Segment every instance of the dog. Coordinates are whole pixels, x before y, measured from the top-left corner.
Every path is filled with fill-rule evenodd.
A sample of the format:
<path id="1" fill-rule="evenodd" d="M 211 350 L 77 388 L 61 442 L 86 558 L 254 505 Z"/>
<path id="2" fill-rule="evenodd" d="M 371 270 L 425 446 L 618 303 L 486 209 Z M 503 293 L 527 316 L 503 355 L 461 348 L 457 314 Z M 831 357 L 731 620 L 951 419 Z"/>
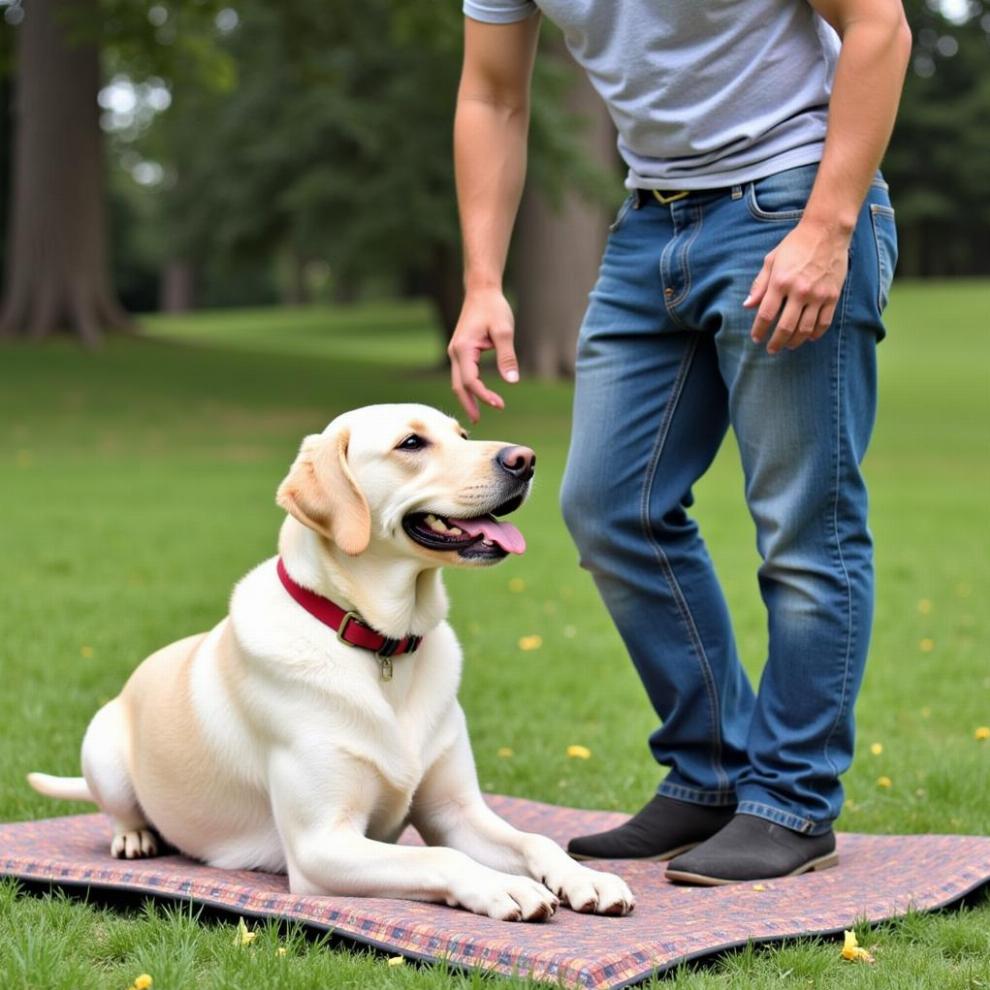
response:
<path id="1" fill-rule="evenodd" d="M 36 790 L 51 797 L 95 802 L 113 821 L 112 855 L 129 859 L 156 855 L 159 838 L 183 853 L 215 867 L 285 872 L 293 894 L 393 897 L 444 903 L 506 921 L 547 919 L 562 901 L 575 911 L 624 916 L 634 908 L 634 896 L 620 877 L 586 868 L 547 837 L 519 831 L 497 816 L 482 799 L 462 709 L 457 700 L 462 651 L 445 617 L 449 606 L 440 575 L 444 566 L 485 567 L 526 548 L 521 532 L 502 517 L 522 505 L 531 488 L 536 455 L 524 446 L 470 440 L 457 421 L 423 404 L 388 404 L 348 411 L 305 440 L 275 498 L 287 515 L 279 533 L 278 554 L 250 571 L 233 590 L 228 616 L 210 631 L 180 640 L 149 656 L 91 721 L 82 743 L 82 778 L 61 778 L 33 772 L 27 779 Z M 424 847 L 397 845 L 396 840 L 410 822 L 428 844 Z"/>

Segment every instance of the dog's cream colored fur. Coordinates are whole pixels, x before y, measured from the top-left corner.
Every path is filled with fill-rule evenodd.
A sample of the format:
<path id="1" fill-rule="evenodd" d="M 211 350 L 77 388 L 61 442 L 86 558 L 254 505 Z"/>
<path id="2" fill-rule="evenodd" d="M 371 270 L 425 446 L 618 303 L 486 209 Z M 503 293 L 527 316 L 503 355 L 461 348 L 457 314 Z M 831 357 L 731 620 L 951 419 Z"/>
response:
<path id="1" fill-rule="evenodd" d="M 288 596 L 276 573 L 276 557 L 263 562 L 236 585 L 227 617 L 211 631 L 176 642 L 145 659 L 117 697 L 97 712 L 84 738 L 82 756 L 84 778 L 28 777 L 35 788 L 51 796 L 95 801 L 114 821 L 113 854 L 129 858 L 155 854 L 156 832 L 181 851 L 217 867 L 286 871 L 294 893 L 387 896 L 439 901 L 505 920 L 537 920 L 552 915 L 559 898 L 576 910 L 623 915 L 633 908 L 633 896 L 620 878 L 580 866 L 549 838 L 516 830 L 488 809 L 480 793 L 463 713 L 456 699 L 461 663 L 460 647 L 445 617 L 448 608 L 439 567 L 460 561 L 454 552 L 425 549 L 403 532 L 402 519 L 410 512 L 427 511 L 454 518 L 475 517 L 505 501 L 521 483 L 499 468 L 494 457 L 505 444 L 468 441 L 455 421 L 423 405 L 370 406 L 339 416 L 319 435 L 308 437 L 277 495 L 288 514 L 280 532 L 279 552 L 292 578 L 358 614 L 387 636 L 423 635 L 419 652 L 395 658 L 393 679 L 383 681 L 375 654 L 346 645 Z M 398 846 L 394 841 L 410 821 L 429 844 L 425 847 Z M 396 449 L 412 433 L 429 441 L 420 451 Z"/>

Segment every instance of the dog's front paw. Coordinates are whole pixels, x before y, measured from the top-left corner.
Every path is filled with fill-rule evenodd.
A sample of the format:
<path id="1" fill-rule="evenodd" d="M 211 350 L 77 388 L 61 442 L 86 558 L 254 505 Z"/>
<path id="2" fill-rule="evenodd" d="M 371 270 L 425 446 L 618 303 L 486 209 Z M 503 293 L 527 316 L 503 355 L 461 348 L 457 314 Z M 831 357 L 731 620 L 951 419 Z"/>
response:
<path id="1" fill-rule="evenodd" d="M 546 885 L 559 896 L 562 901 L 577 912 L 620 916 L 629 914 L 635 906 L 635 898 L 624 880 L 618 876 L 578 866 L 558 876 L 550 875 L 545 878 Z"/>
<path id="2" fill-rule="evenodd" d="M 111 848 L 111 855 L 116 858 L 129 859 L 146 858 L 156 856 L 158 852 L 158 845 L 154 833 L 146 829 L 133 829 L 114 832 Z"/>
<path id="3" fill-rule="evenodd" d="M 543 885 L 527 877 L 504 874 L 494 871 L 485 871 L 490 875 L 466 878 L 460 891 L 455 893 L 457 903 L 471 911 L 503 921 L 543 921 L 552 916 L 558 905 L 558 898 Z"/>

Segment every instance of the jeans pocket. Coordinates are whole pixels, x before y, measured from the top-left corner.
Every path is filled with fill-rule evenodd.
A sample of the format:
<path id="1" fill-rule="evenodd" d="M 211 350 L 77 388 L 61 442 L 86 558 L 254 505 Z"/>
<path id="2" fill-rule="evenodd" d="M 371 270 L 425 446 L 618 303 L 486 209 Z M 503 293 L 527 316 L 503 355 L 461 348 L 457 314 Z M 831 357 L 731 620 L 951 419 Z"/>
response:
<path id="1" fill-rule="evenodd" d="M 897 235 L 895 220 L 895 211 L 889 206 L 873 203 L 870 207 L 871 219 L 878 264 L 878 285 L 877 304 L 881 313 L 886 309 L 898 254 Z"/>
<path id="2" fill-rule="evenodd" d="M 783 171 L 749 183 L 746 195 L 746 201 L 749 212 L 756 219 L 769 222 L 795 222 L 801 219 L 817 173 L 818 165 L 812 164 Z"/>
<path id="3" fill-rule="evenodd" d="M 609 233 L 613 233 L 617 231 L 628 213 L 638 198 L 637 193 L 633 190 L 625 199 L 620 206 L 616 216 L 609 228 Z"/>

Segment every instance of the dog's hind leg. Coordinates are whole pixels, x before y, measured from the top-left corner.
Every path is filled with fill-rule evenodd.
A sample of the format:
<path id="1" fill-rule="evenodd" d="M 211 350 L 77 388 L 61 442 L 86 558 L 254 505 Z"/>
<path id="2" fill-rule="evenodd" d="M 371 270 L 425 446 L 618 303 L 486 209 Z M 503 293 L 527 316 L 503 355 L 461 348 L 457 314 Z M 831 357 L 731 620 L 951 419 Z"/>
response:
<path id="1" fill-rule="evenodd" d="M 93 798 L 112 820 L 114 831 L 110 853 L 117 858 L 135 859 L 157 855 L 158 842 L 138 802 L 128 766 L 126 717 L 119 699 L 114 699 L 102 708 L 92 720 L 83 740 L 82 751 L 83 773 Z"/>

